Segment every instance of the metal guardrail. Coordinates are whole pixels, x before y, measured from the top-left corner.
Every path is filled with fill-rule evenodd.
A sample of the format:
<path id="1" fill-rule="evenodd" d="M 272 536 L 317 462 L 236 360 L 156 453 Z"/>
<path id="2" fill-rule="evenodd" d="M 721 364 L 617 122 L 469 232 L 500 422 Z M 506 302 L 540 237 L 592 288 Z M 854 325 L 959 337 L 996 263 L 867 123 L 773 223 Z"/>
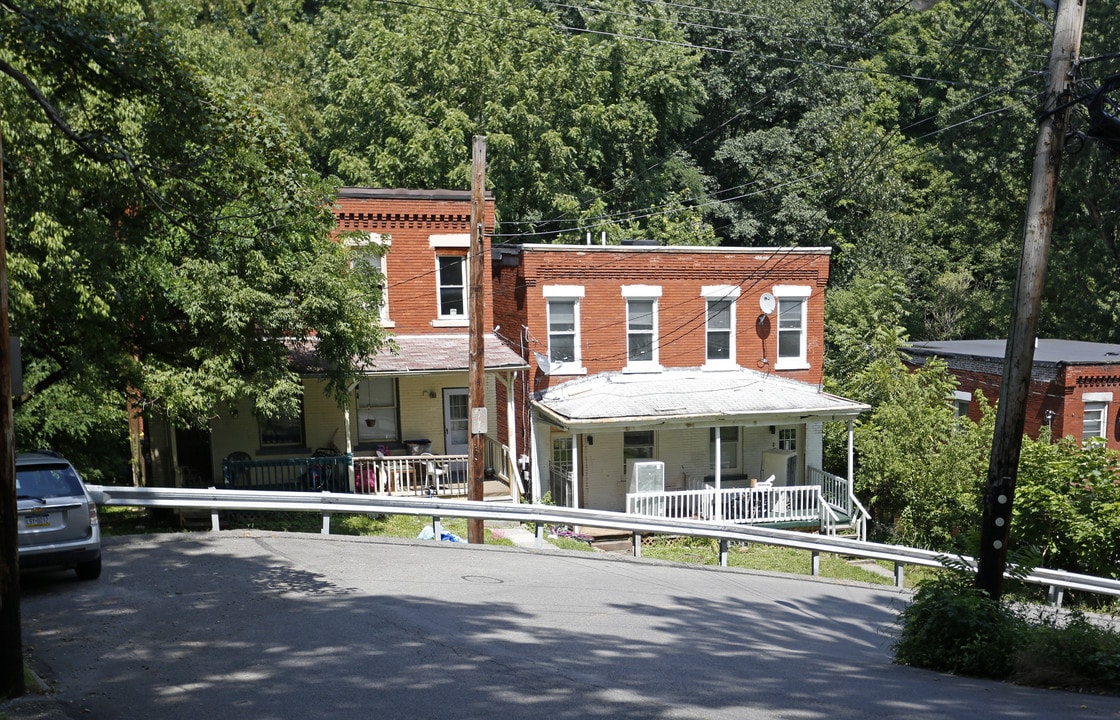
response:
<path id="1" fill-rule="evenodd" d="M 320 512 L 323 516 L 323 533 L 328 535 L 331 513 L 429 515 L 437 525 L 440 517 L 491 519 L 536 524 L 537 547 L 543 547 L 544 528 L 548 524 L 578 525 L 625 530 L 634 536 L 634 554 L 640 557 L 641 539 L 646 533 L 714 538 L 720 542 L 720 566 L 726 566 L 729 542 L 757 543 L 808 550 L 812 553 L 812 575 L 819 575 L 819 554 L 823 552 L 895 563 L 895 585 L 902 588 L 904 565 L 942 567 L 944 553 L 832 536 L 814 535 L 794 531 L 693 520 L 635 516 L 615 512 L 529 504 L 504 504 L 455 500 L 356 495 L 349 493 L 276 492 L 215 489 L 163 488 L 121 486 L 87 486 L 97 502 L 104 505 L 211 510 L 212 528 L 218 531 L 220 510 Z M 1021 580 L 1048 587 L 1051 603 L 1060 606 L 1064 589 L 1076 590 L 1120 597 L 1120 581 L 1037 567 Z M 974 558 L 962 557 L 964 562 L 975 568 Z"/>

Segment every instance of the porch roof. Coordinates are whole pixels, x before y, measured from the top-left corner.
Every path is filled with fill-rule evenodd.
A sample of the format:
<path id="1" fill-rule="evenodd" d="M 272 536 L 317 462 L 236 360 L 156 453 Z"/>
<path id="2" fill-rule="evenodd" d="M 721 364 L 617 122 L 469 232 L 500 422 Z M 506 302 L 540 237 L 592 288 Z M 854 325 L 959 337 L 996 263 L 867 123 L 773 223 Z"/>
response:
<path id="1" fill-rule="evenodd" d="M 469 370 L 469 334 L 450 334 L 398 335 L 391 337 L 397 347 L 396 351 L 383 350 L 372 358 L 360 368 L 362 372 L 372 374 L 417 374 Z M 492 333 L 486 333 L 484 337 L 485 370 L 490 371 L 529 369 L 527 362 Z"/>
<path id="2" fill-rule="evenodd" d="M 752 370 L 712 371 L 691 368 L 665 370 L 659 373 L 630 374 L 619 372 L 604 373 L 569 381 L 544 391 L 532 403 L 546 421 L 568 431 L 577 432 L 614 427 L 618 429 L 651 427 L 666 428 L 702 427 L 718 425 L 763 425 L 852 419 L 871 408 L 867 405 L 820 391 L 815 385 Z"/>
<path id="3" fill-rule="evenodd" d="M 391 350 L 386 348 L 358 367 L 363 374 L 378 375 L 429 374 L 464 371 L 469 370 L 469 334 L 451 334 L 397 335 L 390 337 L 396 347 Z M 485 369 L 488 372 L 529 369 L 527 362 L 492 333 L 486 333 L 484 337 Z M 314 375 L 323 371 L 315 361 L 310 344 L 306 342 L 292 346 L 296 366 L 301 372 Z"/>

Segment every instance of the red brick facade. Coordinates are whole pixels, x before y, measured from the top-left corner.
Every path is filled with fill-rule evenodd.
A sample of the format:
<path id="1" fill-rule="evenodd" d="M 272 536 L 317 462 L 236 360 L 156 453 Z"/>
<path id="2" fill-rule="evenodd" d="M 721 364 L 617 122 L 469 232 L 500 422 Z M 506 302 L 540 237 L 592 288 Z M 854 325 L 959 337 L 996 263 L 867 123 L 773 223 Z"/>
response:
<path id="1" fill-rule="evenodd" d="M 774 371 L 797 380 L 819 385 L 822 380 L 824 293 L 829 271 L 828 249 L 763 249 L 631 246 L 527 246 L 494 250 L 495 319 L 507 341 L 520 342 L 523 356 L 532 363 L 535 353 L 549 356 L 548 291 L 579 293 L 578 323 L 579 355 L 584 372 L 576 374 L 545 373 L 534 365 L 534 391 L 581 375 L 620 370 L 627 366 L 627 288 L 635 288 L 640 297 L 650 287 L 656 293 L 658 362 L 663 368 L 704 367 L 706 362 L 707 288 L 734 288 L 738 294 L 734 299 L 734 365 L 765 372 Z M 789 290 L 805 295 L 805 362 L 792 369 L 776 369 L 778 312 L 764 314 L 759 307 L 763 293 L 778 295 Z"/>
<path id="2" fill-rule="evenodd" d="M 338 230 L 343 232 L 358 231 L 388 235 L 389 250 L 386 255 L 386 275 L 388 290 L 388 326 L 395 334 L 467 333 L 466 314 L 461 325 L 440 324 L 437 279 L 437 254 L 467 256 L 470 245 L 464 245 L 462 237 L 470 235 L 471 195 L 469 191 L 436 190 L 432 191 L 355 188 L 341 188 L 334 208 Z M 494 205 L 492 196 L 486 197 L 482 262 L 489 263 L 490 234 L 494 225 Z M 492 297 L 489 272 L 484 272 L 484 328 L 492 328 Z"/>
<path id="3" fill-rule="evenodd" d="M 1086 428 L 1086 404 L 1105 405 L 1105 421 L 1101 430 L 1109 448 L 1120 449 L 1120 355 L 1120 347 L 1100 344 L 1042 340 L 1036 354 L 1027 400 L 1024 433 L 1036 440 L 1043 428 L 1049 425 L 1053 439 L 1068 436 L 1081 439 Z M 994 405 L 999 396 L 1003 368 L 1002 345 L 987 355 L 978 354 L 968 341 L 918 344 L 927 345 L 913 355 L 911 366 L 921 366 L 928 356 L 937 356 L 947 363 L 951 373 L 958 381 L 958 392 L 971 397 L 977 389 L 981 390 L 989 405 Z M 972 420 L 980 420 L 981 408 L 972 401 L 967 413 Z M 1117 363 L 1112 363 L 1104 358 L 1117 354 Z M 1094 419 L 1089 429 L 1095 429 L 1099 423 Z M 1038 359 L 1043 351 L 1049 359 Z"/>

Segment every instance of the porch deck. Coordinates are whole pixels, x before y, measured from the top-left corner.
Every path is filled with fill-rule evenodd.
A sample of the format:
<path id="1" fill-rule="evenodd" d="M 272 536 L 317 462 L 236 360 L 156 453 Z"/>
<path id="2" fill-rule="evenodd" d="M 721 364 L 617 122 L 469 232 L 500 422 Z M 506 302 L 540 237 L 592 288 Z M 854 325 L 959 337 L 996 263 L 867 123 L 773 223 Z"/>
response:
<path id="1" fill-rule="evenodd" d="M 431 455 L 355 456 L 347 454 L 327 457 L 233 460 L 222 461 L 224 487 L 257 490 L 352 493 L 376 495 L 463 498 L 468 496 L 469 455 Z M 512 463 L 504 461 L 503 447 L 488 438 L 485 456 L 484 500 L 519 499 L 523 491 L 520 479 Z"/>

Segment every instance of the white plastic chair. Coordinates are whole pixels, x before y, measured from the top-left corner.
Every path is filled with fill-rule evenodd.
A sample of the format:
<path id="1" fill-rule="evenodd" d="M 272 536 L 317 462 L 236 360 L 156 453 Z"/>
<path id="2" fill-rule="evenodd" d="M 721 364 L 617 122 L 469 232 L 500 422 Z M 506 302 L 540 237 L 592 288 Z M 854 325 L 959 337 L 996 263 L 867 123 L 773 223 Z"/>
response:
<path id="1" fill-rule="evenodd" d="M 436 494 L 440 493 L 440 479 L 445 473 L 445 469 L 437 464 L 434 460 L 425 460 L 426 482 L 429 486 L 433 487 Z M 430 453 L 421 453 L 420 457 L 430 458 L 435 457 Z"/>

